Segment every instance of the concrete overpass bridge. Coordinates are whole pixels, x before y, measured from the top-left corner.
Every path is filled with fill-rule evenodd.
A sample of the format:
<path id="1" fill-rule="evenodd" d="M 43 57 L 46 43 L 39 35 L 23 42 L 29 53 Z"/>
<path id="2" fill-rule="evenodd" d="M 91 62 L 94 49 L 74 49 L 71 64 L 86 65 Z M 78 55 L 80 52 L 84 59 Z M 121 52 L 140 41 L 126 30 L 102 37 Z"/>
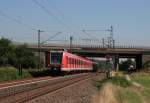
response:
<path id="1" fill-rule="evenodd" d="M 58 51 L 66 50 L 70 52 L 75 53 L 82 56 L 89 57 L 105 57 L 107 55 L 111 56 L 114 60 L 115 68 L 118 68 L 119 60 L 119 58 L 135 58 L 136 64 L 136 68 L 140 69 L 141 68 L 142 68 L 144 62 L 147 62 L 145 61 L 150 60 L 150 48 L 148 47 L 141 47 L 125 46 L 116 46 L 112 48 L 104 47 L 105 46 L 91 45 L 83 45 L 77 44 L 79 45 L 60 44 L 48 44 L 46 45 L 40 45 L 40 51 L 44 53 L 47 51 L 60 50 Z M 35 51 L 39 51 L 39 49 L 38 45 L 34 44 L 30 44 L 29 46 L 28 44 L 28 48 L 33 50 Z"/>

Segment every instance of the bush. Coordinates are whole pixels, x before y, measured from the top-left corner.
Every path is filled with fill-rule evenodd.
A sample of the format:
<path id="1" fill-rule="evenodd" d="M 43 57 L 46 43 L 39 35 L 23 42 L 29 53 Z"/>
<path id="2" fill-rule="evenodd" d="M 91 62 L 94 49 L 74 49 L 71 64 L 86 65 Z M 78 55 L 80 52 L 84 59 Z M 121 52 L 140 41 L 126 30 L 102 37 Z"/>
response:
<path id="1" fill-rule="evenodd" d="M 20 66 L 23 68 L 37 68 L 38 60 L 37 58 L 32 51 L 28 49 L 26 44 L 18 46 L 14 46 L 11 41 L 5 38 L 1 38 L 3 39 L 0 39 L 0 66 L 13 66 L 19 68 L 20 68 Z M 42 59 L 40 65 L 42 68 L 43 61 L 42 63 Z"/>
<path id="2" fill-rule="evenodd" d="M 120 102 L 118 103 L 143 103 L 141 98 L 136 92 L 129 88 L 121 88 L 121 89 L 118 95 L 118 98 Z"/>
<path id="3" fill-rule="evenodd" d="M 13 58 L 14 54 L 13 56 L 14 52 L 14 46 L 12 45 L 10 40 L 3 38 L 1 38 L 0 41 L 0 66 L 6 65 L 5 66 L 12 63 L 9 62 L 11 62 L 11 58 Z"/>
<path id="4" fill-rule="evenodd" d="M 93 85 L 97 87 L 99 90 L 103 85 L 103 84 L 107 82 L 108 80 L 109 79 L 105 79 L 101 80 L 93 80 Z"/>
<path id="5" fill-rule="evenodd" d="M 122 87 L 127 87 L 131 85 L 131 81 L 130 83 L 129 81 L 124 78 L 126 77 L 121 76 L 123 77 L 119 76 L 114 76 L 116 77 L 112 77 L 110 80 L 113 84 L 118 85 Z"/>
<path id="6" fill-rule="evenodd" d="M 19 76 L 19 72 L 16 68 L 12 67 L 1 67 L 0 70 L 0 81 L 7 81 L 19 79 L 23 78 L 27 78 L 32 77 L 30 73 L 28 71 L 24 70 L 23 69 L 22 76 Z"/>
<path id="7" fill-rule="evenodd" d="M 136 82 L 146 87 L 150 87 L 150 75 L 148 73 L 144 73 L 140 72 L 141 73 L 135 73 L 131 75 L 131 79 Z"/>

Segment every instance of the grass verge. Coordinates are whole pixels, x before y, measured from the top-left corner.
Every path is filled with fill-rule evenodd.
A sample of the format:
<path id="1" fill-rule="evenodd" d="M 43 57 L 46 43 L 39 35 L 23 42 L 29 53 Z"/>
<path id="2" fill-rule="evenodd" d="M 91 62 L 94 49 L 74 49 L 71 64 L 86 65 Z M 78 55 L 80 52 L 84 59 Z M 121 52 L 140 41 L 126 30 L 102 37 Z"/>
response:
<path id="1" fill-rule="evenodd" d="M 147 88 L 145 89 L 140 93 L 146 98 L 144 99 L 149 99 L 150 97 L 150 88 Z"/>
<path id="2" fill-rule="evenodd" d="M 109 81 L 118 86 L 123 87 L 129 87 L 131 84 L 131 82 L 127 80 L 126 80 L 124 76 L 115 76 L 113 77 L 109 80 Z"/>
<path id="3" fill-rule="evenodd" d="M 96 88 L 97 86 L 98 91 L 103 85 L 103 84 L 107 82 L 108 80 L 109 79 L 104 79 L 102 80 L 93 80 L 93 84 Z"/>
<path id="4" fill-rule="evenodd" d="M 146 73 L 133 73 L 131 76 L 132 81 L 134 81 L 144 86 L 145 87 L 150 88 L 150 75 Z"/>
<path id="5" fill-rule="evenodd" d="M 96 81 L 95 79 L 94 83 L 96 84 L 94 84 L 100 91 L 99 96 L 95 96 L 98 98 L 103 98 L 100 100 L 104 100 L 100 102 L 93 102 L 96 103 L 104 103 L 104 101 L 108 101 L 109 100 L 111 101 L 115 100 L 115 102 L 106 102 L 109 103 L 143 103 L 143 98 L 140 97 L 138 93 L 133 90 L 132 90 L 131 86 L 132 88 L 132 83 L 130 81 L 126 80 L 125 76 L 123 75 L 119 76 L 121 75 L 117 75 L 117 76 L 112 77 L 109 79 L 105 79 L 100 81 Z M 144 93 L 144 95 L 148 95 L 147 91 L 142 93 Z M 110 97 L 113 97 L 112 100 L 110 100 Z M 107 93 L 106 91 L 106 87 L 104 86 L 107 86 Z M 105 96 L 100 96 L 103 94 Z M 99 99 L 96 100 L 100 101 Z M 111 96 L 110 94 L 111 92 Z M 108 86 L 109 85 L 111 86 Z"/>
<path id="6" fill-rule="evenodd" d="M 116 76 L 112 77 L 108 79 L 98 80 L 94 80 L 93 82 L 94 86 L 96 86 L 99 90 L 103 85 L 104 84 L 107 82 L 111 82 L 111 83 L 121 87 L 129 87 L 131 84 L 131 82 L 127 80 L 126 80 L 124 76 Z"/>
<path id="7" fill-rule="evenodd" d="M 119 92 L 118 93 L 118 99 L 119 103 L 143 103 L 139 95 L 132 90 L 133 89 L 127 88 L 120 88 Z"/>
<path id="8" fill-rule="evenodd" d="M 28 78 L 32 77 L 30 73 L 28 71 L 24 70 L 23 69 L 22 76 L 19 76 L 19 72 L 16 68 L 12 67 L 0 67 L 0 82 L 5 81 L 9 81 L 18 79 L 27 78 Z"/>
<path id="9" fill-rule="evenodd" d="M 132 81 L 136 81 L 138 83 L 142 85 L 143 88 L 140 92 L 138 89 L 137 93 L 138 91 L 140 95 L 144 98 L 145 102 L 146 103 L 150 103 L 150 99 L 149 101 L 150 95 L 150 74 L 142 72 L 140 73 L 135 73 L 131 75 L 131 77 Z"/>

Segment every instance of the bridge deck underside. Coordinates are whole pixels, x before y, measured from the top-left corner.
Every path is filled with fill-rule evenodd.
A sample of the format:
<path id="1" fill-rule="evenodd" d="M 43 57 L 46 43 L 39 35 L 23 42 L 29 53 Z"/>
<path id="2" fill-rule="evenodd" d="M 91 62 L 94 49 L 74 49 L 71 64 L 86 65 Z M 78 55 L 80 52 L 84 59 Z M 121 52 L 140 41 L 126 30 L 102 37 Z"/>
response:
<path id="1" fill-rule="evenodd" d="M 55 45 L 49 46 L 51 45 L 47 46 L 43 45 L 41 47 L 40 46 L 41 52 L 50 51 L 55 50 L 55 51 L 59 50 L 63 51 L 64 50 L 71 51 L 69 52 L 75 53 L 82 56 L 89 57 L 104 57 L 109 54 L 110 55 L 115 56 L 117 59 L 122 58 L 136 58 L 136 60 L 137 68 L 141 68 L 142 66 L 142 55 L 146 54 L 149 55 L 150 55 L 150 48 L 108 48 L 94 47 L 90 47 L 86 46 L 88 47 L 80 46 L 73 46 L 71 50 L 69 48 L 71 47 L 63 45 L 59 46 Z M 38 51 L 40 49 L 35 45 L 31 45 L 27 48 L 34 50 L 34 51 Z M 117 62 L 120 60 L 116 60 Z"/>

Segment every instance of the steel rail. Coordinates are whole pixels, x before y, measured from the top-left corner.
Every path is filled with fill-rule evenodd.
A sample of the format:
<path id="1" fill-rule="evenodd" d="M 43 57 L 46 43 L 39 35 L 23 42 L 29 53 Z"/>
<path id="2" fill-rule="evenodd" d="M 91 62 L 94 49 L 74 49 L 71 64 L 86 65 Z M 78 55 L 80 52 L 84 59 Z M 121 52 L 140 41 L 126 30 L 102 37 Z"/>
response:
<path id="1" fill-rule="evenodd" d="M 6 87 L 16 85 L 23 83 L 32 82 L 41 80 L 50 79 L 50 78 L 53 79 L 55 77 L 51 77 L 47 76 L 48 77 L 43 77 L 33 78 L 23 79 L 22 81 L 22 79 L 14 81 L 11 81 L 7 82 L 9 81 L 2 83 L 0 83 L 0 89 L 4 87 Z"/>
<path id="2" fill-rule="evenodd" d="M 33 99 L 43 95 L 46 94 L 50 93 L 55 91 L 73 84 L 83 80 L 85 80 L 89 78 L 93 77 L 94 74 L 90 74 L 92 73 L 88 74 L 74 76 L 71 76 L 53 80 L 53 79 L 49 81 L 52 81 L 48 84 L 38 88 L 35 88 L 32 90 L 27 91 L 14 94 L 12 94 L 8 96 L 6 96 L 2 98 L 0 98 L 0 102 L 5 103 L 23 103 L 27 101 L 29 101 Z"/>

